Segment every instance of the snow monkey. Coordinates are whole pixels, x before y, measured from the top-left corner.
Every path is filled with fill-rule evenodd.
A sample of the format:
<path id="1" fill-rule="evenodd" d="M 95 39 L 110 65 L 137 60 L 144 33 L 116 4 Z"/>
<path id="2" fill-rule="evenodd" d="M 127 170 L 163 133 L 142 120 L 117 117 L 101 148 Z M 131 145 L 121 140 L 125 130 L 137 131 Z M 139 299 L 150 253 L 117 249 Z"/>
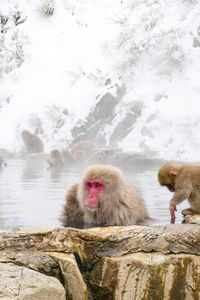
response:
<path id="1" fill-rule="evenodd" d="M 161 186 L 166 186 L 170 191 L 175 193 L 170 201 L 171 224 L 175 222 L 175 217 L 176 205 L 182 202 L 183 200 L 188 199 L 191 207 L 186 209 L 182 210 L 182 214 L 185 215 L 191 214 L 200 213 L 200 166 L 175 164 L 171 163 L 168 163 L 161 167 L 158 173 L 158 179 Z"/>
<path id="2" fill-rule="evenodd" d="M 103 163 L 105 159 L 105 152 L 96 145 L 93 141 L 89 140 L 82 140 L 73 145 L 71 149 L 70 154 L 75 158 L 77 162 L 98 163 Z"/>
<path id="3" fill-rule="evenodd" d="M 96 144 L 89 140 L 82 140 L 73 145 L 70 152 L 77 161 L 79 160 L 83 160 L 87 159 L 91 152 L 92 151 L 94 151 L 94 149 L 98 149 L 96 145 Z"/>
<path id="4" fill-rule="evenodd" d="M 36 153 L 45 151 L 44 150 L 44 145 L 41 139 L 36 135 L 31 133 L 27 130 L 23 130 L 25 131 L 22 131 L 21 136 L 26 147 L 27 151 L 27 152 L 32 153 Z"/>
<path id="5" fill-rule="evenodd" d="M 66 164 L 68 166 L 75 165 L 77 162 L 75 158 L 73 156 L 69 151 L 65 149 L 66 150 L 62 150 L 61 154 L 63 158 L 64 164 Z"/>
<path id="6" fill-rule="evenodd" d="M 104 151 L 103 150 L 98 148 L 93 148 L 95 149 L 92 149 L 89 155 L 88 160 L 91 163 L 103 163 L 105 159 L 105 155 L 106 156 Z"/>
<path id="7" fill-rule="evenodd" d="M 58 149 L 55 149 L 51 151 L 49 159 L 47 160 L 48 164 L 52 167 L 60 167 L 64 165 L 64 161 L 60 152 Z"/>
<path id="8" fill-rule="evenodd" d="M 133 225 L 142 223 L 150 218 L 144 202 L 136 188 L 129 183 L 125 178 L 121 170 L 115 167 L 107 165 L 93 165 L 84 171 L 80 183 L 71 187 L 66 196 L 66 203 L 61 218 L 62 225 L 66 226 L 84 228 L 80 226 L 88 224 L 95 226 Z"/>
<path id="9" fill-rule="evenodd" d="M 70 153 L 68 150 L 64 150 L 61 152 L 57 149 L 55 149 L 51 151 L 49 159 L 47 161 L 51 168 L 52 167 L 70 166 L 77 164 L 75 159 Z"/>

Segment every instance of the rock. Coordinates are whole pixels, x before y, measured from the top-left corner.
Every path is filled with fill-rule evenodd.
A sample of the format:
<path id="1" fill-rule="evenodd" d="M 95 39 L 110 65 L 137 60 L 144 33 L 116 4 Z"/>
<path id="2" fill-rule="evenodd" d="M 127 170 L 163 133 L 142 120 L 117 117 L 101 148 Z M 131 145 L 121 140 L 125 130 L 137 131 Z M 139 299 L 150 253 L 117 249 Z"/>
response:
<path id="1" fill-rule="evenodd" d="M 199 299 L 200 293 L 200 283 L 199 279 L 200 271 L 200 256 L 183 254 L 175 255 L 165 255 L 158 253 L 135 253 L 120 257 L 112 258 L 105 258 L 92 268 L 91 272 L 88 275 L 88 279 L 90 283 L 90 288 L 94 299 L 137 300 L 143 299 L 147 300 L 152 299 L 152 300 L 156 299 L 160 300 L 167 299 Z"/>
<path id="2" fill-rule="evenodd" d="M 0 263 L 0 298 L 4 300 L 37 300 L 35 299 L 42 300 L 56 300 L 54 299 L 64 300 L 66 299 L 64 287 L 62 285 L 56 278 L 50 277 L 23 267 L 12 264 L 8 264 Z"/>
<path id="3" fill-rule="evenodd" d="M 200 214 L 195 214 L 197 215 L 188 215 L 184 216 L 184 221 L 185 223 L 194 224 L 200 224 Z"/>
<path id="4" fill-rule="evenodd" d="M 36 159 L 41 159 L 46 160 L 50 157 L 49 153 L 39 152 L 41 153 L 32 153 L 27 155 L 28 158 L 38 160 Z"/>
<path id="5" fill-rule="evenodd" d="M 84 230 L 72 228 L 58 228 L 46 231 L 38 230 L 33 233 L 31 228 L 31 233 L 25 231 L 8 232 L 0 233 L 0 250 L 5 249 L 11 251 L 15 250 L 19 251 L 30 250 L 34 250 L 60 252 L 78 252 L 85 257 L 89 258 L 109 256 L 113 257 L 141 251 L 148 252 L 154 251 L 166 254 L 169 253 L 188 253 L 200 255 L 200 226 L 197 224 L 170 224 L 165 226 L 129 226 L 96 228 L 86 229 Z"/>
<path id="6" fill-rule="evenodd" d="M 34 226 L 30 227 L 26 227 L 20 226 L 21 227 L 17 227 L 14 231 L 14 233 L 30 234 L 39 235 L 43 233 L 48 233 L 48 232 L 50 233 L 55 228 L 47 226 L 45 227 L 46 226 L 40 227 Z"/>
<path id="7" fill-rule="evenodd" d="M 71 228 L 21 228 L 13 232 L 0 232 L 0 276 L 4 279 L 0 281 L 0 296 L 5 300 L 37 299 L 98 300 L 104 299 L 113 300 L 152 300 L 156 299 L 161 300 L 181 300 L 200 299 L 200 224 L 171 224 L 164 226 L 130 226 L 93 228 L 83 230 Z M 62 298 L 64 294 L 60 293 L 65 289 L 66 297 Z M 190 220 L 196 216 L 186 216 Z M 52 291 L 49 296 L 48 291 Z M 14 279 L 11 284 L 11 278 Z"/>
<path id="8" fill-rule="evenodd" d="M 77 300 L 89 299 L 88 298 L 88 294 L 87 287 L 84 281 L 78 266 L 75 258 L 73 254 L 55 253 L 49 253 L 49 255 L 53 257 L 59 263 L 64 279 L 64 285 L 68 295 L 70 296 L 70 299 Z"/>
<path id="9" fill-rule="evenodd" d="M 9 255 L 7 258 L 8 261 L 12 261 L 14 263 L 18 265 L 25 266 L 33 270 L 37 271 L 46 275 L 54 277 L 62 281 L 62 274 L 58 264 L 51 256 L 46 254 L 46 253 L 35 252 L 25 251 L 27 252 L 19 253 L 16 255 Z"/>
<path id="10" fill-rule="evenodd" d="M 111 93 L 107 92 L 106 94 L 101 97 L 98 101 L 98 102 L 94 108 L 89 114 L 85 122 L 81 124 L 79 124 L 72 129 L 72 133 L 73 139 L 76 142 L 87 139 L 92 140 L 94 139 L 94 142 L 100 147 L 102 147 L 106 145 L 105 129 L 105 124 L 109 124 L 111 125 L 113 120 L 115 116 L 115 109 L 118 103 L 119 103 L 117 98 L 112 95 Z"/>
<path id="11" fill-rule="evenodd" d="M 120 118 L 115 118 L 117 119 L 117 123 L 110 137 L 109 142 L 111 145 L 115 145 L 116 142 L 121 142 L 133 129 L 137 120 L 141 115 L 144 106 L 143 102 L 137 101 L 135 101 L 128 105 L 122 105 L 121 109 L 117 109 L 120 111 Z"/>

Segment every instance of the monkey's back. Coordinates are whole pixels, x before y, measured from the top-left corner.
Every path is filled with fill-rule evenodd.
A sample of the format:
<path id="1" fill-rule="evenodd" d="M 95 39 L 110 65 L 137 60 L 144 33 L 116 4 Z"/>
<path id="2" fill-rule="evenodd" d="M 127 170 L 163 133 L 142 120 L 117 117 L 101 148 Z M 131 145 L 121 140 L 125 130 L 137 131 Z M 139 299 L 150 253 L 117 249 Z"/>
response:
<path id="1" fill-rule="evenodd" d="M 133 185 L 128 182 L 126 184 L 125 192 L 126 190 L 125 199 L 127 200 L 127 204 L 129 207 L 130 220 L 134 222 L 137 224 L 146 220 L 146 219 L 150 219 L 149 214 L 144 201 L 140 193 Z"/>
<path id="2" fill-rule="evenodd" d="M 33 147 L 32 152 L 36 152 L 35 153 L 39 152 L 43 152 L 44 150 L 44 145 L 42 141 L 39 137 L 35 135 L 33 141 Z"/>
<path id="3" fill-rule="evenodd" d="M 192 182 L 193 186 L 200 186 L 200 166 L 192 165 L 183 165 L 180 170 L 180 175 L 185 178 L 190 177 L 190 178 Z"/>
<path id="4" fill-rule="evenodd" d="M 75 184 L 69 189 L 66 196 L 66 200 L 60 220 L 63 226 L 66 227 L 70 227 L 83 228 L 83 216 L 84 214 L 79 205 L 79 203 L 77 199 L 77 194 L 78 184 Z"/>

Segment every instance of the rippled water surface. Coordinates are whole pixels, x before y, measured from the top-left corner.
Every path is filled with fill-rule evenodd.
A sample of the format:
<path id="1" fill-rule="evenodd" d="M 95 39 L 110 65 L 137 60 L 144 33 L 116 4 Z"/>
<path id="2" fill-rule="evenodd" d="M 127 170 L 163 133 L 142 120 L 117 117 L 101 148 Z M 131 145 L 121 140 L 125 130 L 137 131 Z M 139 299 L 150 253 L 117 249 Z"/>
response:
<path id="1" fill-rule="evenodd" d="M 19 226 L 61 226 L 59 218 L 65 199 L 65 195 L 70 186 L 78 182 L 82 172 L 82 168 L 60 169 L 49 169 L 45 160 L 40 160 L 30 159 L 24 160 L 18 159 L 16 160 L 9 160 L 7 166 L 0 170 L 0 229 L 12 229 Z M 169 200 L 172 195 L 166 188 L 160 187 L 157 181 L 157 174 L 158 166 L 151 165 L 139 167 L 137 163 L 137 167 L 135 166 L 128 171 L 124 168 L 122 168 L 127 179 L 135 185 L 141 192 L 151 216 L 157 219 L 155 224 L 163 225 L 170 223 L 170 217 L 168 208 L 169 204 Z M 187 207 L 189 203 L 185 202 L 178 206 L 178 211 L 176 214 L 176 223 L 182 223 L 181 209 Z"/>

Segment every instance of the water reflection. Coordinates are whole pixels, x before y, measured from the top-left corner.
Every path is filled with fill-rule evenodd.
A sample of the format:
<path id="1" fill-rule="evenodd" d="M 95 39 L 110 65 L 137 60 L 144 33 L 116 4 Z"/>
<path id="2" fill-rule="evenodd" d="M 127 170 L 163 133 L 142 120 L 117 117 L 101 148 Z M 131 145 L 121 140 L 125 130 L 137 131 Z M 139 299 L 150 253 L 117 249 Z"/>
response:
<path id="1" fill-rule="evenodd" d="M 71 186 L 79 181 L 82 172 L 82 168 L 72 168 L 68 169 L 62 168 L 55 168 L 49 169 L 45 160 L 39 160 L 29 159 L 21 160 L 10 160 L 7 167 L 0 172 L 0 229 L 11 229 L 20 226 L 60 226 L 59 218 L 65 199 L 66 192 Z M 122 168 L 127 179 L 139 189 L 147 205 L 150 215 L 157 219 L 155 223 L 161 225 L 170 223 L 169 209 L 168 211 L 169 200 L 172 195 L 164 188 L 160 187 L 157 181 L 157 173 L 158 167 L 154 165 L 140 168 L 138 165 L 133 165 L 131 170 L 126 168 Z M 186 208 L 189 204 L 184 202 L 178 208 L 176 223 L 182 223 L 181 209 Z"/>
<path id="2" fill-rule="evenodd" d="M 44 172 L 44 167 L 46 170 L 46 161 L 43 159 L 38 159 L 40 160 L 29 158 L 28 159 L 24 159 L 24 163 L 22 167 L 22 182 L 26 182 L 33 181 L 33 183 L 36 179 L 40 179 L 43 176 Z"/>

